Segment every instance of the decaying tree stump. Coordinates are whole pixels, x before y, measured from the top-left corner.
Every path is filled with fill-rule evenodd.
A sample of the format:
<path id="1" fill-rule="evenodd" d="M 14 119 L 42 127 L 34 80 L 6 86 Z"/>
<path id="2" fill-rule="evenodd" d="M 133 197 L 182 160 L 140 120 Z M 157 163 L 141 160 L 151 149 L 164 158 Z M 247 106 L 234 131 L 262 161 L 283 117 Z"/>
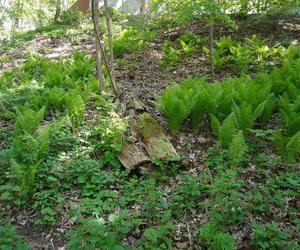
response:
<path id="1" fill-rule="evenodd" d="M 132 142 L 125 142 L 123 143 L 121 152 L 117 156 L 120 161 L 128 170 L 132 170 L 146 163 L 157 160 L 174 160 L 172 161 L 180 160 L 180 157 L 177 153 L 174 147 L 168 138 L 165 134 L 162 127 L 159 124 L 157 120 L 148 113 L 144 113 L 139 117 L 138 121 L 135 113 L 131 114 L 130 125 L 130 130 L 132 138 Z M 139 147 L 138 148 L 137 144 L 144 144 Z M 144 147 L 147 153 L 142 149 Z"/>
<path id="2" fill-rule="evenodd" d="M 123 143 L 121 152 L 117 155 L 117 157 L 123 165 L 123 166 L 129 170 L 132 170 L 141 165 L 146 163 L 150 162 L 150 161 L 149 157 L 145 154 L 143 150 L 142 150 L 133 143 L 130 143 L 126 142 L 124 143 Z"/>
<path id="3" fill-rule="evenodd" d="M 180 158 L 171 142 L 165 134 L 162 127 L 159 125 L 158 121 L 154 118 L 148 113 L 145 113 L 140 116 L 138 123 L 138 128 L 142 136 L 145 147 L 149 155 L 151 160 L 179 160 Z"/>

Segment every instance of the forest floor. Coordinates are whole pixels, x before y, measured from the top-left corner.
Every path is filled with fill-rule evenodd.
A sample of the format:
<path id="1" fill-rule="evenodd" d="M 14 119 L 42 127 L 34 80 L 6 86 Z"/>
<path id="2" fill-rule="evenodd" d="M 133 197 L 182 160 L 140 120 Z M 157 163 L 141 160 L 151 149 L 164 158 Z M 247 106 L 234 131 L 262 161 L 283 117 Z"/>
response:
<path id="1" fill-rule="evenodd" d="M 99 198 L 95 192 L 95 203 L 104 201 L 109 208 L 104 208 L 100 215 L 107 218 L 110 211 L 122 208 L 139 215 L 142 206 L 149 206 L 148 215 L 142 217 L 144 221 L 135 227 L 123 240 L 124 244 L 135 246 L 137 241 L 141 238 L 146 228 L 150 225 L 155 229 L 159 225 L 168 225 L 161 217 L 172 210 L 176 211 L 171 220 L 175 227 L 165 228 L 167 236 L 172 239 L 171 249 L 203 249 L 195 233 L 201 226 L 208 222 L 210 213 L 206 208 L 196 205 L 178 211 L 181 204 L 194 199 L 214 203 L 214 196 L 209 197 L 205 191 L 201 194 L 194 190 L 201 186 L 199 178 L 202 172 L 207 172 L 207 165 L 205 161 L 208 149 L 215 143 L 215 139 L 205 126 L 197 133 L 193 133 L 187 128 L 174 137 L 168 131 L 167 124 L 156 106 L 156 99 L 171 82 L 179 82 L 190 77 L 204 76 L 210 79 L 210 72 L 208 59 L 201 50 L 189 57 L 178 61 L 174 67 L 162 70 L 157 63 L 162 57 L 162 52 L 166 38 L 174 41 L 182 34 L 190 32 L 205 36 L 208 34 L 202 22 L 194 22 L 189 25 L 168 30 L 161 30 L 156 38 L 140 51 L 123 55 L 123 63 L 118 64 L 116 69 L 117 81 L 120 87 L 120 93 L 117 110 L 118 114 L 122 117 L 128 117 L 133 112 L 131 104 L 132 99 L 139 99 L 144 105 L 144 109 L 160 121 L 179 154 L 185 158 L 179 166 L 176 173 L 169 172 L 158 181 L 156 176 L 148 173 L 144 174 L 138 169 L 125 176 L 119 173 L 114 175 L 115 180 L 108 182 L 107 191 L 121 193 L 124 205 L 119 204 L 114 208 L 115 197 L 111 194 L 106 198 Z M 87 214 L 92 214 L 88 209 L 95 210 L 98 204 L 93 204 L 93 197 L 85 201 L 76 191 L 76 187 L 72 186 L 61 193 L 65 201 L 56 218 L 58 222 L 52 227 L 44 227 L 33 225 L 39 216 L 39 212 L 32 208 L 19 209 L 17 215 L 13 209 L 2 208 L 7 219 L 18 228 L 18 232 L 25 237 L 26 241 L 32 244 L 33 249 L 64 249 L 68 239 L 65 233 L 76 224 L 76 219 L 69 214 L 79 201 L 91 203 L 85 208 Z M 58 36 L 39 34 L 32 40 L 20 44 L 15 48 L 0 53 L 0 74 L 24 63 L 29 53 L 35 54 L 55 60 L 66 57 L 70 57 L 75 49 L 90 54 L 94 54 L 92 34 L 92 29 L 73 35 L 79 37 L 74 41 L 70 40 L 69 34 Z M 300 16 L 278 16 L 278 19 L 265 20 L 257 19 L 236 20 L 240 28 L 237 32 L 219 25 L 216 30 L 217 38 L 226 35 L 230 35 L 238 40 L 255 35 L 267 40 L 270 45 L 281 43 L 288 44 L 296 40 L 300 41 Z M 236 242 L 237 249 L 252 249 L 250 242 L 252 232 L 250 225 L 252 220 L 263 222 L 277 221 L 281 229 L 289 229 L 290 239 L 300 239 L 299 232 L 295 226 L 291 226 L 290 217 L 288 210 L 290 206 L 299 210 L 298 197 L 280 197 L 283 201 L 276 205 L 272 204 L 261 212 L 247 212 L 244 219 L 235 225 L 229 225 L 230 231 Z M 268 177 L 272 176 L 270 169 L 257 169 L 257 163 L 250 160 L 239 174 L 239 178 L 244 183 L 238 192 L 250 196 L 251 187 L 263 188 Z M 86 119 L 84 123 L 88 126 L 93 126 L 99 112 L 93 107 L 85 112 Z M 234 75 L 230 68 L 228 69 L 217 71 L 215 80 L 222 80 Z M 3 131 L 9 131 L 10 124 L 5 120 L 1 118 L 0 125 Z M 196 192 L 195 197 L 180 197 L 174 202 L 174 196 L 186 195 L 188 191 Z M 150 213 L 152 204 L 157 205 L 160 218 Z M 182 183 L 189 179 L 189 175 L 194 177 L 197 183 L 187 181 L 187 185 L 180 188 Z M 172 202 L 169 208 L 165 209 L 163 202 Z M 264 149 L 265 154 L 274 154 L 268 149 Z M 5 149 L 5 144 L 1 142 L 0 149 Z M 104 171 L 111 172 L 111 168 L 107 167 Z M 257 201 L 260 205 L 265 201 L 261 196 L 262 201 Z M 163 241 L 167 241 L 163 236 L 159 234 Z M 131 186 L 134 181 L 140 182 Z M 150 168 L 158 169 L 157 165 Z M 155 184 L 149 182 L 154 179 Z M 282 171 L 277 168 L 273 171 Z M 144 199 L 150 198 L 147 203 Z"/>

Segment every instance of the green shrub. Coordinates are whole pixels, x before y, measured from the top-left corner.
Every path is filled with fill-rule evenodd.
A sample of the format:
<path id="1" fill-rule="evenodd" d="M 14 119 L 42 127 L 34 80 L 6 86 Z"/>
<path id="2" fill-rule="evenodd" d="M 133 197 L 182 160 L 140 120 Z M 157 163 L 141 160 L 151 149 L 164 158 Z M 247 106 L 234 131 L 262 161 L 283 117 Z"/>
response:
<path id="1" fill-rule="evenodd" d="M 174 66 L 179 61 L 180 57 L 180 51 L 176 49 L 173 48 L 173 43 L 170 41 L 166 40 L 164 44 L 164 47 L 162 52 L 163 54 L 162 58 L 159 62 L 159 66 L 162 68 L 166 68 Z"/>
<path id="2" fill-rule="evenodd" d="M 81 124 L 82 123 L 85 109 L 85 103 L 83 100 L 81 95 L 76 92 L 78 91 L 74 91 L 74 92 L 66 94 L 65 96 L 65 100 L 67 113 L 71 121 L 73 129 L 74 129 L 78 128 Z"/>
<path id="3" fill-rule="evenodd" d="M 24 132 L 31 133 L 35 132 L 38 127 L 43 119 L 44 118 L 45 108 L 46 107 L 43 107 L 37 112 L 31 109 L 26 109 L 22 112 L 21 112 L 17 110 L 17 115 L 15 125 L 15 131 L 16 133 L 20 133 Z"/>
<path id="4" fill-rule="evenodd" d="M 215 222 L 211 221 L 210 221 L 199 229 L 199 238 L 201 242 L 211 250 L 234 250 L 235 248 L 235 243 L 233 238 L 230 234 L 222 232 L 219 227 Z"/>
<path id="5" fill-rule="evenodd" d="M 154 32 L 144 31 L 139 30 L 132 28 L 128 29 L 124 29 L 120 35 L 120 36 L 113 40 L 113 47 L 114 55 L 117 57 L 121 57 L 126 53 L 135 52 L 142 48 L 146 43 L 150 41 L 154 38 L 155 34 Z"/>
<path id="6" fill-rule="evenodd" d="M 288 233 L 279 229 L 278 224 L 274 223 L 270 223 L 263 225 L 259 225 L 255 222 L 253 222 L 252 225 L 252 230 L 254 231 L 254 235 L 252 241 L 252 245 L 253 245 L 260 248 L 261 249 L 286 249 L 287 245 L 287 239 L 289 235 Z"/>
<path id="7" fill-rule="evenodd" d="M 61 13 L 60 20 L 63 25 L 76 25 L 80 24 L 80 23 L 82 19 L 82 12 L 78 11 L 70 10 L 66 10 Z"/>
<path id="8" fill-rule="evenodd" d="M 191 102 L 191 98 L 194 93 L 192 88 L 188 87 L 184 88 L 178 84 L 174 84 L 166 89 L 163 94 L 160 98 L 158 102 L 159 107 L 164 114 L 169 124 L 170 128 L 173 133 L 176 133 L 182 125 L 183 121 L 188 117 L 191 111 L 192 104 Z M 192 80 L 188 80 L 182 84 L 186 86 L 189 84 L 195 82 Z M 197 81 L 195 83 L 200 85 L 202 83 Z"/>
<path id="9" fill-rule="evenodd" d="M 109 250 L 113 249 L 128 250 L 132 248 L 123 246 L 122 241 L 126 234 L 130 232 L 135 223 L 134 218 L 127 218 L 127 215 L 121 211 L 120 213 L 109 214 L 108 221 L 106 221 L 102 218 L 94 218 L 86 219 L 82 220 L 79 226 L 69 232 L 70 240 L 67 245 L 67 249 L 98 249 Z"/>
<path id="10" fill-rule="evenodd" d="M 278 152 L 281 156 L 283 160 L 289 163 L 293 163 L 294 162 L 296 157 L 299 156 L 300 152 L 300 131 L 291 137 L 284 136 L 281 129 L 274 131 L 273 136 L 274 144 Z"/>
<path id="11" fill-rule="evenodd" d="M 31 248 L 31 245 L 27 243 L 25 243 L 22 237 L 17 234 L 16 229 L 15 227 L 9 224 L 3 224 L 5 225 L 0 225 L 0 245 L 1 249 L 6 250 L 14 249 L 17 250 L 26 250 Z"/>

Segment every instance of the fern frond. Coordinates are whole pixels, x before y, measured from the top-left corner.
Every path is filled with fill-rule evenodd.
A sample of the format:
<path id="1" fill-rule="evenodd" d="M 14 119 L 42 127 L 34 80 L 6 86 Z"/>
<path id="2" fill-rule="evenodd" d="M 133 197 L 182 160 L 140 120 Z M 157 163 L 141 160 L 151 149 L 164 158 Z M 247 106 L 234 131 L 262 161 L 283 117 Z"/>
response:
<path id="1" fill-rule="evenodd" d="M 242 104 L 238 106 L 234 103 L 233 104 L 234 108 L 233 111 L 235 123 L 237 128 L 241 130 L 245 131 L 251 128 L 254 122 L 254 117 L 253 112 L 251 106 L 247 103 L 246 102 L 242 102 Z"/>
<path id="2" fill-rule="evenodd" d="M 84 114 L 85 108 L 85 104 L 81 96 L 75 92 L 67 95 L 66 94 L 65 100 L 66 98 L 66 106 L 67 112 L 72 124 L 73 128 L 77 128 L 82 122 Z"/>
<path id="3" fill-rule="evenodd" d="M 246 151 L 246 145 L 244 137 L 243 132 L 244 131 L 240 130 L 234 136 L 231 143 L 230 142 L 228 154 L 230 160 L 234 166 L 237 166 L 241 161 Z"/>
<path id="4" fill-rule="evenodd" d="M 292 136 L 296 134 L 298 131 L 299 133 L 300 127 L 300 113 L 296 118 L 289 122 L 287 130 L 288 136 Z"/>
<path id="5" fill-rule="evenodd" d="M 22 132 L 33 133 L 37 128 L 41 122 L 43 120 L 45 111 L 45 107 L 43 107 L 37 112 L 36 112 L 33 110 L 28 108 L 21 112 L 17 110 L 17 116 L 15 126 L 15 132 L 18 133 Z"/>
<path id="6" fill-rule="evenodd" d="M 216 117 L 212 114 L 210 114 L 210 118 L 211 128 L 214 135 L 217 136 L 219 135 L 219 131 L 221 124 L 217 117 Z"/>
<path id="7" fill-rule="evenodd" d="M 228 149 L 230 144 L 232 141 L 233 137 L 236 132 L 237 129 L 236 128 L 234 118 L 234 114 L 232 113 L 225 119 L 219 129 L 219 131 L 218 135 L 221 145 L 224 149 Z"/>
<path id="8" fill-rule="evenodd" d="M 261 116 L 263 112 L 268 101 L 269 100 L 266 100 L 264 101 L 257 106 L 254 112 L 253 120 L 255 121 L 256 120 Z"/>
<path id="9" fill-rule="evenodd" d="M 268 120 L 272 115 L 274 111 L 277 106 L 278 105 L 277 100 L 274 94 L 270 94 L 265 105 L 264 109 L 262 113 L 259 117 L 259 120 L 263 127 L 264 126 L 265 126 Z"/>
<path id="10" fill-rule="evenodd" d="M 300 132 L 298 132 L 291 138 L 289 140 L 286 146 L 287 157 L 287 161 L 290 163 L 294 161 L 295 161 L 295 157 L 300 154 Z"/>
<path id="11" fill-rule="evenodd" d="M 175 133 L 179 130 L 183 122 L 190 114 L 193 100 L 191 96 L 194 94 L 191 90 L 192 86 L 190 81 L 186 81 L 183 86 L 177 85 L 179 84 L 174 84 L 166 89 L 163 94 L 158 101 L 158 105 L 161 110 L 164 114 L 167 120 L 169 125 L 172 132 Z"/>
<path id="12" fill-rule="evenodd" d="M 282 130 L 280 129 L 273 132 L 273 142 L 275 147 L 280 155 L 285 159 L 286 157 L 286 149 L 287 139 L 284 135 L 283 137 Z"/>

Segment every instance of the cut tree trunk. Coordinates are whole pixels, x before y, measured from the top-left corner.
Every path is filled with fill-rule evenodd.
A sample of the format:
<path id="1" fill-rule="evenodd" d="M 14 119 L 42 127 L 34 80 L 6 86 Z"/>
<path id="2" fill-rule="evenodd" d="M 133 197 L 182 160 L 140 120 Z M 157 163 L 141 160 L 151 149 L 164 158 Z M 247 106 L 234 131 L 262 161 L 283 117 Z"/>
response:
<path id="1" fill-rule="evenodd" d="M 157 160 L 173 160 L 175 161 L 180 160 L 180 156 L 177 153 L 174 147 L 166 135 L 156 119 L 152 117 L 149 113 L 144 113 L 139 117 L 138 127 L 142 136 L 145 147 L 152 161 Z"/>
<path id="2" fill-rule="evenodd" d="M 121 152 L 116 156 L 126 169 L 131 170 L 132 170 L 146 163 L 149 163 L 150 161 L 149 157 L 145 154 L 143 150 L 142 150 L 133 143 L 130 143 L 127 142 L 123 143 Z"/>

